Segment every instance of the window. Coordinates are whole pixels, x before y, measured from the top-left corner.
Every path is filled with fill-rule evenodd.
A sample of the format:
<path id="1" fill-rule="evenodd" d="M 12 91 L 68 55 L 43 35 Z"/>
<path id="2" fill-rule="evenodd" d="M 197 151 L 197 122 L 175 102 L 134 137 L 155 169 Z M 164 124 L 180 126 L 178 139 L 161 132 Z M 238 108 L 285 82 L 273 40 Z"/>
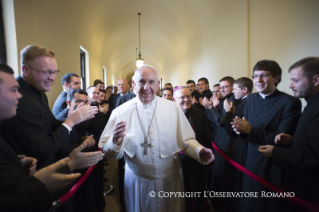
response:
<path id="1" fill-rule="evenodd" d="M 6 65 L 7 61 L 6 50 L 5 41 L 5 37 L 4 24 L 2 8 L 2 1 L 0 0 L 0 61 L 1 63 L 5 63 Z"/>
<path id="2" fill-rule="evenodd" d="M 90 86 L 89 77 L 89 54 L 81 45 L 80 48 L 80 63 L 81 79 L 82 89 L 85 90 Z"/>
<path id="3" fill-rule="evenodd" d="M 106 69 L 103 65 L 103 79 L 105 86 L 106 88 L 107 86 L 107 76 Z"/>

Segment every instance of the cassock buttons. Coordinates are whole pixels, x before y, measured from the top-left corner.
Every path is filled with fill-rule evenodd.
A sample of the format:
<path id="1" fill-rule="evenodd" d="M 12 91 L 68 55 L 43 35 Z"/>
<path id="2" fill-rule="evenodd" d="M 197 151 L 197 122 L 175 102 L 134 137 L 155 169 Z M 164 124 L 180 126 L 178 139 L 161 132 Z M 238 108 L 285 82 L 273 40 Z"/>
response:
<path id="1" fill-rule="evenodd" d="M 155 152 L 152 153 L 155 154 Z"/>

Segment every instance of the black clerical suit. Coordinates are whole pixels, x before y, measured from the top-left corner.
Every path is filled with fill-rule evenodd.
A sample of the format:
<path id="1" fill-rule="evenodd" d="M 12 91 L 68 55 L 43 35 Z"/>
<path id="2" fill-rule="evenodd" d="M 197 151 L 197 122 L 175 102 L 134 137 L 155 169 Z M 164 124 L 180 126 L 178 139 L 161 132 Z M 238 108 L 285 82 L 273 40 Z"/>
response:
<path id="1" fill-rule="evenodd" d="M 191 93 L 192 97 L 194 97 L 199 103 L 199 99 L 201 96 L 201 94 L 196 90 L 195 89 L 193 93 Z"/>
<path id="2" fill-rule="evenodd" d="M 319 91 L 306 99 L 307 104 L 299 120 L 296 130 L 294 134 L 291 148 L 274 147 L 273 152 L 273 158 L 275 165 L 287 169 L 287 174 L 285 180 L 284 190 L 290 192 L 295 192 L 296 196 L 319 206 L 319 139 Z M 297 205 L 289 202 L 289 211 L 297 211 L 306 210 L 295 206 Z"/>
<path id="3" fill-rule="evenodd" d="M 187 212 L 192 212 L 205 211 L 206 209 L 204 194 L 204 191 L 206 191 L 206 166 L 202 165 L 197 161 L 190 157 L 184 154 L 180 155 L 183 172 L 184 188 L 186 192 L 201 192 L 201 196 L 185 198 L 185 206 Z M 200 110 L 196 108 L 191 107 L 185 114 L 193 129 L 195 133 L 197 141 L 204 146 L 210 148 L 211 146 L 210 140 L 211 142 L 210 136 L 212 129 L 208 120 L 204 113 Z"/>
<path id="4" fill-rule="evenodd" d="M 212 97 L 212 91 L 210 89 L 203 91 L 203 92 L 201 96 L 204 100 L 205 96 L 208 100 Z"/>
<path id="5" fill-rule="evenodd" d="M 55 154 L 60 150 L 62 146 L 70 141 L 70 137 L 68 129 L 55 119 L 49 107 L 47 97 L 44 92 L 40 92 L 35 89 L 26 82 L 25 82 L 20 75 L 17 79 L 20 86 L 19 91 L 22 95 L 22 97 L 19 101 L 16 117 L 3 121 L 3 130 L 5 138 L 10 141 L 10 145 L 17 154 L 23 154 L 38 159 L 37 169 L 40 169 L 55 162 Z"/>
<path id="6" fill-rule="evenodd" d="M 103 211 L 105 207 L 103 180 L 103 160 L 97 163 L 94 169 L 81 186 L 72 198 L 67 206 L 68 202 L 60 208 L 60 211 L 70 212 Z M 64 152 L 64 157 L 68 155 L 71 151 L 82 143 L 82 137 L 92 135 L 95 141 L 95 145 L 89 148 L 85 148 L 82 152 L 87 152 L 98 151 L 98 143 L 102 132 L 105 127 L 108 120 L 106 115 L 100 111 L 99 113 L 95 114 L 95 117 L 89 120 L 80 123 L 74 126 L 71 132 L 71 145 L 67 145 L 63 148 Z M 78 170 L 76 171 L 84 175 L 88 168 Z"/>
<path id="7" fill-rule="evenodd" d="M 213 128 L 214 129 L 213 138 L 214 143 L 227 155 L 229 156 L 235 161 L 242 164 L 243 149 L 244 143 L 243 139 L 239 137 L 236 133 L 229 132 L 228 128 L 230 124 L 229 120 L 232 114 L 226 112 L 223 106 L 226 98 L 222 98 L 217 108 L 211 108 L 210 110 L 206 110 L 205 113 L 210 121 Z M 237 169 L 227 162 L 225 160 L 215 149 L 214 151 L 215 155 L 215 159 L 212 172 L 211 189 L 217 192 L 240 192 L 241 174 Z M 237 209 L 239 204 L 238 198 L 212 198 L 212 205 L 219 211 L 233 211 Z M 236 100 L 232 93 L 227 96 L 227 101 L 233 102 L 233 106 L 235 107 L 237 112 L 236 115 L 242 116 L 243 108 L 244 103 L 241 103 L 241 100 Z"/>
<path id="8" fill-rule="evenodd" d="M 245 167 L 263 179 L 276 186 L 282 188 L 284 177 L 284 170 L 274 165 L 273 160 L 266 157 L 257 150 L 260 145 L 274 145 L 275 136 L 281 133 L 285 133 L 293 136 L 301 113 L 301 101 L 298 99 L 276 89 L 273 93 L 265 97 L 265 99 L 258 93 L 254 93 L 248 96 L 245 104 L 243 117 L 248 120 L 252 128 L 250 134 L 246 137 L 247 145 L 247 150 L 245 160 Z M 247 175 L 243 175 L 242 188 L 242 192 L 258 192 L 260 198 L 242 198 L 240 207 L 241 211 L 262 211 L 279 211 L 280 202 L 280 198 L 261 198 L 261 191 L 267 191 L 269 190 L 251 178 Z"/>
<path id="9" fill-rule="evenodd" d="M 118 94 L 115 94 L 110 97 L 109 102 L 109 111 L 111 115 L 112 111 L 116 108 L 117 99 L 121 96 L 119 92 Z"/>
<path id="10" fill-rule="evenodd" d="M 205 90 L 201 95 L 196 89 L 194 92 L 195 94 L 196 90 L 198 94 L 195 95 L 195 99 L 197 95 L 199 97 L 196 99 L 198 102 L 199 103 L 195 103 L 191 106 L 197 108 L 203 111 L 205 111 L 205 107 L 200 104 L 199 102 L 199 98 L 205 99 L 204 98 L 206 97 L 209 101 L 212 96 L 212 93 L 210 89 L 207 90 Z M 193 94 L 192 95 L 193 97 Z"/>
<path id="11" fill-rule="evenodd" d="M 0 134 L 0 202 L 0 211 L 45 211 L 49 209 L 51 205 L 52 201 L 50 194 L 45 185 L 35 177 L 28 177 L 24 171 L 20 161 L 17 155 Z"/>
<path id="12" fill-rule="evenodd" d="M 68 111 L 66 100 L 67 100 L 67 92 L 63 91 L 61 93 L 56 100 L 53 106 L 52 111 L 52 112 L 54 116 L 57 120 L 65 121 L 66 117 L 67 118 L 68 113 L 69 109 Z"/>

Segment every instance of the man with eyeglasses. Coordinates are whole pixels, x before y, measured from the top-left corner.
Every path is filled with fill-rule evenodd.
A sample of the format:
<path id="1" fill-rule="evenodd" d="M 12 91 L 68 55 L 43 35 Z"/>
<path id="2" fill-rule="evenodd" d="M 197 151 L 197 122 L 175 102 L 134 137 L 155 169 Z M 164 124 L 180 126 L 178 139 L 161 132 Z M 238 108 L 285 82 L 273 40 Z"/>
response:
<path id="1" fill-rule="evenodd" d="M 223 110 L 225 110 L 225 113 L 223 113 L 223 123 L 220 125 L 225 131 L 224 137 L 215 137 L 215 143 L 219 143 L 218 147 L 234 161 L 242 165 L 243 165 L 243 158 L 245 151 L 246 147 L 245 140 L 233 131 L 231 123 L 235 117 L 235 116 L 242 117 L 246 99 L 248 95 L 250 95 L 253 89 L 253 81 L 246 77 L 241 77 L 233 82 L 233 97 L 239 102 L 236 107 L 233 106 L 234 102 L 227 99 L 223 100 Z M 212 178 L 213 187 L 212 190 L 222 192 L 241 192 L 241 181 L 243 173 L 233 166 L 228 163 L 224 158 L 216 154 L 215 164 L 213 169 Z M 232 197 L 216 200 L 212 199 L 212 203 L 217 211 L 237 211 L 240 199 L 241 198 L 230 198 Z"/>
<path id="2" fill-rule="evenodd" d="M 242 118 L 236 117 L 232 123 L 234 131 L 244 137 L 247 143 L 247 148 L 244 165 L 246 168 L 273 185 L 282 189 L 285 173 L 282 168 L 275 166 L 273 160 L 263 156 L 258 150 L 258 146 L 267 144 L 279 146 L 282 144 L 275 144 L 275 138 L 278 134 L 283 133 L 293 136 L 301 113 L 301 101 L 298 99 L 278 90 L 277 87 L 281 80 L 282 71 L 277 62 L 270 60 L 261 60 L 253 67 L 253 80 L 255 88 L 259 92 L 251 94 L 247 97 Z M 270 211 L 280 207 L 280 198 L 262 198 L 259 194 L 259 198 L 242 198 L 240 204 L 240 208 L 244 211 L 255 211 L 257 207 L 259 211 Z M 271 191 L 255 180 L 244 174 L 241 187 L 243 192 L 252 192 Z"/>
<path id="3" fill-rule="evenodd" d="M 61 79 L 61 82 L 63 90 L 56 100 L 53 106 L 52 111 L 52 112 L 56 119 L 65 121 L 64 120 L 66 119 L 68 111 L 67 106 L 66 100 L 67 98 L 67 92 L 72 89 L 82 88 L 81 87 L 81 81 L 78 75 L 77 75 L 73 73 L 67 73 L 69 74 L 65 74 Z"/>
<path id="4" fill-rule="evenodd" d="M 210 137 L 212 130 L 209 122 L 203 111 L 197 108 L 191 106 L 191 92 L 186 86 L 180 86 L 174 93 L 174 101 L 179 104 L 183 111 L 188 121 L 191 125 L 194 131 L 196 136 L 196 140 L 202 145 L 209 148 L 211 147 L 211 141 Z M 206 167 L 197 161 L 187 155 L 180 152 L 181 164 L 182 164 L 184 185 L 185 192 L 201 192 L 202 194 L 207 190 L 206 185 Z M 204 194 L 199 197 L 193 198 L 194 197 L 185 198 L 185 205 L 186 211 L 194 212 L 203 211 L 207 210 L 206 209 Z"/>
<path id="5" fill-rule="evenodd" d="M 284 184 L 284 190 L 287 191 L 294 192 L 296 196 L 313 204 L 319 206 L 318 197 L 319 199 L 319 185 L 318 181 L 319 171 L 318 167 L 319 161 L 319 132 L 318 134 L 319 125 L 319 57 L 308 57 L 300 60 L 291 65 L 288 70 L 291 82 L 289 87 L 292 89 L 295 97 L 299 98 L 303 98 L 307 101 L 307 105 L 304 110 L 300 118 L 295 132 L 293 137 L 288 134 L 282 133 L 276 136 L 275 140 L 275 144 L 263 145 L 259 147 L 259 151 L 266 156 L 273 159 L 275 165 L 287 169 L 286 172 L 287 173 Z M 289 202 L 289 204 L 284 206 L 287 211 L 305 211 L 305 208 L 299 207 L 295 204 Z M 287 145 L 291 144 L 290 148 L 286 148 L 277 144 Z"/>
<path id="6" fill-rule="evenodd" d="M 239 104 L 241 100 L 236 100 L 232 92 L 234 82 L 234 78 L 230 76 L 227 76 L 220 79 L 220 91 L 224 97 L 221 99 L 218 98 L 218 93 L 214 93 L 214 94 L 211 100 L 204 98 L 202 105 L 206 108 L 205 113 L 210 122 L 213 129 L 212 138 L 215 143 L 222 151 L 230 153 L 229 147 L 231 146 L 232 136 L 228 134 L 224 127 L 225 117 L 226 112 L 224 108 L 224 101 L 232 102 L 235 108 Z M 213 168 L 212 174 L 211 185 L 211 189 L 217 192 L 225 192 L 238 191 L 238 189 L 234 186 L 232 181 L 234 176 L 233 170 L 225 161 L 221 155 L 215 152 L 216 157 Z M 233 210 L 234 203 L 232 198 L 228 198 L 216 199 L 212 198 L 211 200 L 213 205 L 218 210 L 225 211 L 223 210 L 229 211 Z"/>
<path id="7" fill-rule="evenodd" d="M 24 154 L 38 159 L 37 169 L 40 169 L 51 164 L 56 161 L 56 155 L 64 145 L 70 143 L 70 132 L 75 125 L 83 121 L 94 117 L 97 112 L 97 108 L 93 107 L 85 106 L 70 112 L 68 117 L 63 123 L 55 119 L 49 107 L 47 97 L 45 93 L 51 90 L 52 85 L 56 79 L 58 73 L 55 55 L 50 49 L 36 45 L 30 45 L 21 50 L 21 76 L 16 77 L 20 87 L 19 91 L 23 95 L 19 102 L 19 106 L 16 116 L 3 122 L 2 128 L 6 139 L 12 141 L 10 144 L 17 154 Z"/>
<path id="8" fill-rule="evenodd" d="M 223 97 L 220 91 L 220 84 L 215 84 L 213 87 L 213 92 L 212 90 L 213 95 L 216 94 L 218 99 L 222 99 Z"/>

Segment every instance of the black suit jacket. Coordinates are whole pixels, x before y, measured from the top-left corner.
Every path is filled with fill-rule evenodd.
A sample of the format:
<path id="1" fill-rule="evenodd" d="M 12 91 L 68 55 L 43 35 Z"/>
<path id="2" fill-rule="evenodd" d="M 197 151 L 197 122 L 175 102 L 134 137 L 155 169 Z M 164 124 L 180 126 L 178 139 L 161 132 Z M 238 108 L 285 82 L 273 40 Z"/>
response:
<path id="1" fill-rule="evenodd" d="M 3 129 L 5 138 L 10 141 L 11 146 L 17 154 L 24 154 L 38 159 L 37 169 L 40 169 L 55 162 L 55 153 L 60 150 L 63 145 L 70 142 L 70 136 L 66 127 L 56 120 L 50 110 L 46 93 L 37 91 L 19 76 L 17 80 L 20 86 L 19 91 L 22 95 L 22 97 L 19 101 L 19 103 L 16 116 L 10 119 L 3 121 Z"/>
<path id="2" fill-rule="evenodd" d="M 52 111 L 53 114 L 56 119 L 63 121 L 67 118 L 68 110 L 66 102 L 67 98 L 67 92 L 63 91 L 61 93 L 56 100 L 53 106 Z"/>
<path id="3" fill-rule="evenodd" d="M 116 107 L 117 107 L 126 102 L 136 97 L 136 95 L 132 92 L 129 93 L 119 97 L 117 100 Z"/>
<path id="4" fill-rule="evenodd" d="M 318 201 L 319 197 L 319 184 L 318 180 L 319 174 L 319 135 L 318 131 L 319 127 L 319 92 L 306 99 L 307 104 L 300 118 L 295 132 L 293 138 L 292 145 L 290 148 L 286 148 L 275 146 L 272 153 L 275 165 L 289 170 L 285 180 L 285 189 L 288 191 L 293 191 L 297 196 L 314 204 L 319 205 Z M 298 208 L 292 203 L 289 209 L 292 211 L 300 211 L 303 209 Z"/>
<path id="5" fill-rule="evenodd" d="M 6 141 L 5 142 L 0 134 L 0 202 L 0 211 L 45 211 L 49 209 L 52 202 L 52 200 L 49 192 L 43 183 L 34 177 L 28 177 L 23 170 L 21 163 L 19 159 L 16 154 Z"/>
<path id="6" fill-rule="evenodd" d="M 119 92 L 118 94 L 112 95 L 110 99 L 109 100 L 109 114 L 111 114 L 114 108 L 115 110 L 116 106 L 117 100 L 120 96 Z"/>

